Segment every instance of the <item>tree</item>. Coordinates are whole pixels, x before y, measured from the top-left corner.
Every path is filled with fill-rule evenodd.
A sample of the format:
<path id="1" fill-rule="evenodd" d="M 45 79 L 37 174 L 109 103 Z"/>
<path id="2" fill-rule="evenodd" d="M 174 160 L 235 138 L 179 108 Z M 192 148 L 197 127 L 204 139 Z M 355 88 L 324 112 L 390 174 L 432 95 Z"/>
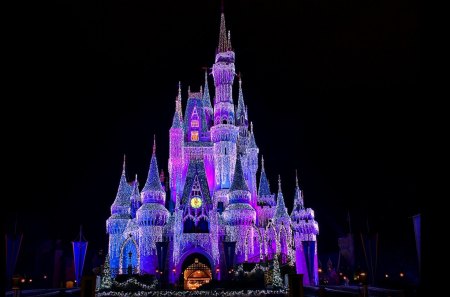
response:
<path id="1" fill-rule="evenodd" d="M 107 254 L 106 257 L 104 265 L 103 270 L 100 287 L 100 289 L 110 289 L 112 285 L 112 280 L 110 268 L 109 258 L 109 254 Z"/>
<path id="2" fill-rule="evenodd" d="M 273 260 L 273 287 L 283 287 L 283 282 L 281 276 L 280 268 L 279 267 L 279 263 L 277 255 L 276 255 Z"/>

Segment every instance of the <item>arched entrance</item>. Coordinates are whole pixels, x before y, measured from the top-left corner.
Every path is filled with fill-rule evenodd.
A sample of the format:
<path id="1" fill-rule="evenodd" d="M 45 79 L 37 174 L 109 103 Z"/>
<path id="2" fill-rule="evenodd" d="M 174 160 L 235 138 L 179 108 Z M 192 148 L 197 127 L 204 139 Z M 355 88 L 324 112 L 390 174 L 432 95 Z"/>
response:
<path id="1" fill-rule="evenodd" d="M 186 258 L 183 264 L 182 269 L 183 273 L 182 274 L 184 285 L 184 290 L 194 290 L 202 285 L 210 282 L 212 278 L 212 273 L 209 261 L 204 255 L 197 253 L 193 253 Z"/>

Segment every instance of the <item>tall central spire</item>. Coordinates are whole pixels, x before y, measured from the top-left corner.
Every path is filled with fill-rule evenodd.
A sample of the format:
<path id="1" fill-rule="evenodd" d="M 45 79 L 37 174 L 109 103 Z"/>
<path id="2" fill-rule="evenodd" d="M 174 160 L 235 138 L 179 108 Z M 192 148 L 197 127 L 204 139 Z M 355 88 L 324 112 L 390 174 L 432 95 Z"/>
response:
<path id="1" fill-rule="evenodd" d="M 220 27 L 219 40 L 218 48 L 218 52 L 225 52 L 229 51 L 231 47 L 230 40 L 228 39 L 226 27 L 225 22 L 225 18 L 224 13 L 222 8 Z"/>

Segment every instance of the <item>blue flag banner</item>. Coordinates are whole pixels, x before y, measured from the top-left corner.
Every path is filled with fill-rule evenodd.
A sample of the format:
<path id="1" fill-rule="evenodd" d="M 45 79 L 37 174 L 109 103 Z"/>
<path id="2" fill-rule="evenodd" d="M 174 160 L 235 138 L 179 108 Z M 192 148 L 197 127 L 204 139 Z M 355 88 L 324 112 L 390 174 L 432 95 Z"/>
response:
<path id="1" fill-rule="evenodd" d="M 418 257 L 418 261 L 419 269 L 420 271 L 421 263 L 421 248 L 420 237 L 421 239 L 420 232 L 420 227 L 421 223 L 420 214 L 418 214 L 414 216 L 413 217 L 414 230 L 415 234 L 416 248 Z"/>
<path id="2" fill-rule="evenodd" d="M 78 287 L 80 284 L 80 280 L 81 280 L 84 263 L 85 258 L 87 249 L 88 242 L 86 241 L 73 241 L 72 243 L 73 247 L 74 259 L 75 272 L 75 276 L 77 283 Z"/>
<path id="3" fill-rule="evenodd" d="M 305 256 L 305 261 L 306 261 L 309 279 L 312 284 L 314 283 L 314 276 L 313 278 L 314 272 L 314 267 L 315 247 L 315 241 L 303 241 L 302 243 Z"/>

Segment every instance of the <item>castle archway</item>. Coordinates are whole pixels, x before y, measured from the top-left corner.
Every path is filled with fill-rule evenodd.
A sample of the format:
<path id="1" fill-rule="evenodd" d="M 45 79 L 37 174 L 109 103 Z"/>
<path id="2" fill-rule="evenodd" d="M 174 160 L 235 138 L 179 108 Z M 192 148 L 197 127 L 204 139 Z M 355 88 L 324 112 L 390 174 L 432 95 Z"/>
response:
<path id="1" fill-rule="evenodd" d="M 202 285 L 210 282 L 212 278 L 212 273 L 211 264 L 209 260 L 205 255 L 198 253 L 193 253 L 186 257 L 182 265 L 182 276 L 185 290 L 195 290 Z"/>

